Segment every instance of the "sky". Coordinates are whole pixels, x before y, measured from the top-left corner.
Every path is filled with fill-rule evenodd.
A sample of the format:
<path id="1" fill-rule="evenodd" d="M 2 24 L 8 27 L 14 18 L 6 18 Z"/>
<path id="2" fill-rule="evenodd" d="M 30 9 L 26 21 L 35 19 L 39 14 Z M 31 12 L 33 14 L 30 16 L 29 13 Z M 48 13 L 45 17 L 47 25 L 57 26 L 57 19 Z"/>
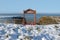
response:
<path id="1" fill-rule="evenodd" d="M 30 8 L 33 9 L 37 11 L 37 13 L 60 13 L 60 0 L 0 0 L 0 13 L 19 13 L 24 12 L 22 11 Z"/>

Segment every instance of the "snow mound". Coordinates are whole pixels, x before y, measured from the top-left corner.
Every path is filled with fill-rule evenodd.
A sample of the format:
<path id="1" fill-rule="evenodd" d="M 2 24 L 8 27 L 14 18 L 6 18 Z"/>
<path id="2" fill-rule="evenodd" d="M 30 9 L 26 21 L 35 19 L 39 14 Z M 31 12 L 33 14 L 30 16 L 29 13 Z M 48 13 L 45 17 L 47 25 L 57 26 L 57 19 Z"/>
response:
<path id="1" fill-rule="evenodd" d="M 0 40 L 60 40 L 60 24 L 50 25 L 27 25 L 15 24 L 10 24 L 0 23 Z"/>

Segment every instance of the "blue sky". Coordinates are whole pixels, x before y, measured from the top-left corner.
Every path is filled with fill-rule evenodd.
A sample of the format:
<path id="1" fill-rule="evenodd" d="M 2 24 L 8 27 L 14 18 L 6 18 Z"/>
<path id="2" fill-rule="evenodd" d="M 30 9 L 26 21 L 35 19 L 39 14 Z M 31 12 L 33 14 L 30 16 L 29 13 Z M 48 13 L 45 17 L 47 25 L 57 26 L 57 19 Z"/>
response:
<path id="1" fill-rule="evenodd" d="M 60 13 L 60 0 L 0 0 L 0 13 L 19 13 L 26 9 L 31 8 L 31 9 L 35 9 L 37 12 L 38 13 Z"/>

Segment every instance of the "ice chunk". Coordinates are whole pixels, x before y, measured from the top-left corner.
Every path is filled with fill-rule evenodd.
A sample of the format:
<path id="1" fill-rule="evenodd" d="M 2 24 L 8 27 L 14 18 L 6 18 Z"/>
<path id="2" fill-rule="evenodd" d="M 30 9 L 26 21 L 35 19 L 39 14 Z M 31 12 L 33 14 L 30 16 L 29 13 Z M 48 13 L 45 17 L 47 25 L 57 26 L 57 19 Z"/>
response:
<path id="1" fill-rule="evenodd" d="M 44 36 L 42 39 L 43 40 L 47 40 Z"/>

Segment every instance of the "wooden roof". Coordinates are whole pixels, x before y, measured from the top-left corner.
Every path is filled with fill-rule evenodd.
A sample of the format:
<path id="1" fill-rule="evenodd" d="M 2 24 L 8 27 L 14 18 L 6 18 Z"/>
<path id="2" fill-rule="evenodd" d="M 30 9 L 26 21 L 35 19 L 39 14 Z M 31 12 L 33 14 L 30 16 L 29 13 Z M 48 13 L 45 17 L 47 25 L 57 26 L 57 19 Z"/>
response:
<path id="1" fill-rule="evenodd" d="M 36 13 L 36 11 L 31 9 L 26 9 L 28 10 L 24 10 L 24 13 L 29 13 L 27 12 L 31 11 L 31 13 Z"/>

